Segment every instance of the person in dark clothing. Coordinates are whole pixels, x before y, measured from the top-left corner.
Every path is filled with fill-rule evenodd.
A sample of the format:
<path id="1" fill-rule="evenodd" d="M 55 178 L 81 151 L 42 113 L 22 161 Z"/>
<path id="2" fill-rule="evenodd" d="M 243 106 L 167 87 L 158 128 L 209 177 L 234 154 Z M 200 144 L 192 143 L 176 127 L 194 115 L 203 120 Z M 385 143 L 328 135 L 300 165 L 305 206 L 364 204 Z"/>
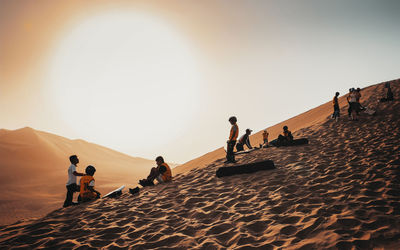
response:
<path id="1" fill-rule="evenodd" d="M 349 91 L 349 93 L 347 97 L 348 107 L 348 117 L 351 118 L 352 110 L 352 105 L 350 103 L 350 96 L 354 90 L 354 88 L 350 88 Z"/>
<path id="2" fill-rule="evenodd" d="M 250 149 L 252 149 L 252 147 L 250 143 L 249 136 L 251 134 L 252 130 L 248 129 L 246 129 L 246 133 L 241 137 L 236 145 L 237 152 L 245 150 L 244 149 L 244 145 L 248 145 L 246 146 Z"/>
<path id="3" fill-rule="evenodd" d="M 393 101 L 394 99 L 393 93 L 391 89 L 390 84 L 388 81 L 386 84 L 385 82 L 386 96 L 386 97 L 380 99 L 380 103 L 381 102 Z"/>
<path id="4" fill-rule="evenodd" d="M 73 195 L 74 193 L 79 191 L 77 184 L 77 180 L 76 176 L 85 176 L 83 175 L 85 174 L 76 172 L 76 168 L 79 161 L 78 157 L 75 155 L 73 155 L 69 157 L 69 159 L 71 163 L 70 167 L 68 169 L 68 181 L 66 185 L 67 191 L 66 198 L 63 207 L 67 207 L 71 205 L 75 205 L 78 203 L 73 203 Z"/>
<path id="5" fill-rule="evenodd" d="M 338 97 L 340 93 L 338 92 L 336 92 L 332 102 L 333 102 L 333 105 L 334 111 L 332 115 L 332 118 L 336 120 L 337 122 L 340 116 L 340 110 L 338 101 Z"/>
<path id="6" fill-rule="evenodd" d="M 283 129 L 283 133 L 278 136 L 277 143 L 278 146 L 283 146 L 290 145 L 293 141 L 293 137 L 291 133 L 291 131 L 289 131 L 287 126 L 284 126 Z"/>
<path id="7" fill-rule="evenodd" d="M 237 118 L 234 116 L 233 116 L 229 118 L 229 121 L 232 126 L 230 131 L 230 135 L 228 140 L 227 143 L 227 150 L 226 159 L 225 163 L 236 163 L 234 153 L 233 151 L 235 146 L 239 131 L 238 125 L 236 124 L 237 122 Z"/>

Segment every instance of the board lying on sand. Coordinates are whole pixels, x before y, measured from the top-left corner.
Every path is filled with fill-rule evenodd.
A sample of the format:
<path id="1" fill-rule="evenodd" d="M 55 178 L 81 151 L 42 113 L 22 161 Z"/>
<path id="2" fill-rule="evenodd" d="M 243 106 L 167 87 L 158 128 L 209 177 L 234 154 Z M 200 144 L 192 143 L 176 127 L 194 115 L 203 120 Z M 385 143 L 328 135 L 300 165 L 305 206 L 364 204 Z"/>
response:
<path id="1" fill-rule="evenodd" d="M 221 177 L 234 175 L 238 174 L 253 173 L 258 171 L 275 169 L 274 161 L 270 160 L 264 160 L 262 161 L 261 161 L 250 163 L 239 165 L 224 167 L 220 167 L 216 172 L 217 177 Z"/>
<path id="2" fill-rule="evenodd" d="M 254 147 L 254 148 L 242 151 L 236 152 L 233 154 L 237 155 L 249 153 L 256 150 L 261 149 L 259 148 Z"/>
<path id="3" fill-rule="evenodd" d="M 365 113 L 369 115 L 373 115 L 372 116 L 376 114 L 376 111 L 367 107 L 365 107 L 364 112 Z"/>
<path id="4" fill-rule="evenodd" d="M 294 139 L 290 144 L 282 145 L 278 145 L 281 146 L 291 146 L 304 145 L 309 143 L 308 139 L 306 138 L 301 138 L 299 139 Z M 277 139 L 272 141 L 269 144 L 273 146 L 278 146 L 277 143 Z"/>
<path id="5" fill-rule="evenodd" d="M 112 198 L 118 196 L 122 194 L 122 190 L 126 187 L 124 185 L 120 187 L 119 188 L 114 190 L 107 194 L 103 196 L 103 198 L 110 197 Z"/>

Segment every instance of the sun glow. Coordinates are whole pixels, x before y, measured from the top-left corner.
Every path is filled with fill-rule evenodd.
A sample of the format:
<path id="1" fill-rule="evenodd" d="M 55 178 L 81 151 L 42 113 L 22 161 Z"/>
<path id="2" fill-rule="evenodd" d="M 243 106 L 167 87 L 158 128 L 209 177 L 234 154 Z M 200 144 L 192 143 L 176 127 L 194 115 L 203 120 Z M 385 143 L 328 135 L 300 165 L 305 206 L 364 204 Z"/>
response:
<path id="1" fill-rule="evenodd" d="M 48 80 L 51 93 L 54 98 L 55 108 L 68 125 L 79 136 L 120 150 L 129 145 L 129 153 L 139 153 L 146 157 L 146 150 L 160 146 L 172 141 L 190 124 L 198 109 L 200 86 L 200 79 L 195 54 L 182 35 L 177 32 L 163 20 L 143 13 L 117 12 L 95 16 L 84 20 L 67 32 L 53 52 L 50 62 Z"/>

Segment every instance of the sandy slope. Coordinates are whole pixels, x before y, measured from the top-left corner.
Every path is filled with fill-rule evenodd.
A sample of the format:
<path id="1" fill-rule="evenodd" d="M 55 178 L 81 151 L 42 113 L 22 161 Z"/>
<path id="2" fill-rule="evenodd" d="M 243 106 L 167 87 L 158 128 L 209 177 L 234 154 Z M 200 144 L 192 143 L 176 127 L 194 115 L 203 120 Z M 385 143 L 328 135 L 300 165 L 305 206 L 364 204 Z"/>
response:
<path id="1" fill-rule="evenodd" d="M 18 223 L 0 228 L 0 248 L 8 248 L 12 246 L 85 248 L 94 247 L 148 249 L 168 247 L 182 249 L 194 248 L 207 249 L 241 248 L 274 249 L 324 249 L 328 248 L 349 249 L 396 249 L 400 243 L 400 132 L 399 128 L 400 101 L 378 105 L 376 116 L 362 116 L 358 122 L 348 121 L 342 108 L 343 119 L 337 123 L 327 118 L 327 112 L 325 118 L 293 132 L 296 137 L 304 136 L 310 138 L 310 145 L 304 146 L 260 149 L 237 157 L 240 164 L 269 158 L 275 162 L 277 169 L 250 174 L 221 178 L 215 176 L 216 168 L 224 165 L 222 157 L 204 167 L 190 170 L 175 177 L 173 182 L 146 188 L 136 195 L 124 194 L 116 199 L 104 199 L 80 206 L 56 210 L 42 219 Z M 376 91 L 383 86 L 377 85 L 364 92 L 365 103 L 369 105 L 376 103 Z M 400 89 L 398 83 L 394 89 L 396 97 L 400 96 Z"/>
<path id="2" fill-rule="evenodd" d="M 292 132 L 314 125 L 324 122 L 328 116 L 332 114 L 333 110 L 332 105 L 332 100 L 329 100 L 328 102 L 308 111 L 282 122 L 270 127 L 266 128 L 269 134 L 269 141 L 276 139 L 278 135 L 282 132 L 282 126 L 287 125 Z M 204 167 L 216 160 L 227 155 L 222 147 L 202 156 L 185 163 L 175 168 L 175 173 L 182 173 L 191 169 Z M 376 84 L 363 89 L 361 101 L 364 105 L 375 109 L 377 105 L 376 100 L 380 99 L 384 89 L 383 84 Z M 262 131 L 260 131 L 250 136 L 251 143 L 256 146 L 263 142 L 262 137 Z M 347 111 L 347 99 L 348 94 L 342 93 L 342 94 L 339 98 L 339 103 L 341 108 L 345 107 Z M 399 80 L 394 80 L 393 83 L 395 83 L 399 84 Z M 347 115 L 343 108 L 342 115 Z M 366 100 L 372 97 L 371 101 Z M 240 118 L 238 123 L 240 127 Z M 332 99 L 334 94 L 332 93 Z"/>
<path id="3" fill-rule="evenodd" d="M 28 128 L 16 130 L 0 130 L 0 190 L 0 224 L 14 222 L 19 219 L 33 217 L 42 216 L 53 210 L 62 206 L 66 194 L 65 184 L 67 180 L 67 169 L 69 165 L 69 155 L 77 154 L 82 162 L 78 166 L 78 172 L 84 172 L 85 167 L 90 164 L 94 165 L 97 169 L 96 178 L 100 192 L 106 193 L 122 185 L 136 183 L 139 178 L 148 174 L 149 169 L 156 164 L 153 160 L 131 157 L 104 147 L 81 140 L 70 140 L 66 138 Z"/>

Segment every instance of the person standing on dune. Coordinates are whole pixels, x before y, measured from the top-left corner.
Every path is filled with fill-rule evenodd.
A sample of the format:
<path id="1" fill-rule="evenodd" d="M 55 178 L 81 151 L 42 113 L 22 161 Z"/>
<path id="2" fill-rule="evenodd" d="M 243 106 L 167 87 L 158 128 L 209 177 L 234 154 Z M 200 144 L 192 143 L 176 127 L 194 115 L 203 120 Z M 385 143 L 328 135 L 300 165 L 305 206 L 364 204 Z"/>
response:
<path id="1" fill-rule="evenodd" d="M 349 104 L 349 108 L 351 116 L 351 120 L 356 121 L 358 120 L 357 116 L 358 110 L 358 106 L 357 99 L 358 95 L 356 94 L 356 90 L 353 88 L 352 88 L 350 93 L 347 98 Z"/>
<path id="2" fill-rule="evenodd" d="M 265 131 L 264 129 L 262 136 L 263 136 L 263 142 L 262 147 L 268 147 L 268 138 L 269 134 L 266 129 Z"/>
<path id="3" fill-rule="evenodd" d="M 234 153 L 233 151 L 235 146 L 239 131 L 238 125 L 236 124 L 237 122 L 237 118 L 234 116 L 233 116 L 229 118 L 229 121 L 232 126 L 230 131 L 230 135 L 228 140 L 227 143 L 227 150 L 226 159 L 225 163 L 233 163 L 237 162 L 235 160 Z"/>
<path id="4" fill-rule="evenodd" d="M 74 192 L 78 192 L 77 180 L 76 176 L 84 176 L 84 174 L 82 173 L 78 173 L 76 170 L 77 165 L 79 162 L 79 158 L 75 155 L 73 155 L 69 157 L 71 164 L 68 169 L 68 180 L 66 185 L 67 191 L 66 198 L 63 207 L 66 207 L 77 204 L 72 202 L 73 198 L 73 194 Z"/>
<path id="5" fill-rule="evenodd" d="M 333 103 L 334 111 L 332 115 L 332 118 L 336 120 L 336 122 L 337 122 L 340 116 L 340 110 L 338 101 L 338 97 L 340 93 L 338 92 L 336 92 L 334 97 L 333 99 Z"/>

